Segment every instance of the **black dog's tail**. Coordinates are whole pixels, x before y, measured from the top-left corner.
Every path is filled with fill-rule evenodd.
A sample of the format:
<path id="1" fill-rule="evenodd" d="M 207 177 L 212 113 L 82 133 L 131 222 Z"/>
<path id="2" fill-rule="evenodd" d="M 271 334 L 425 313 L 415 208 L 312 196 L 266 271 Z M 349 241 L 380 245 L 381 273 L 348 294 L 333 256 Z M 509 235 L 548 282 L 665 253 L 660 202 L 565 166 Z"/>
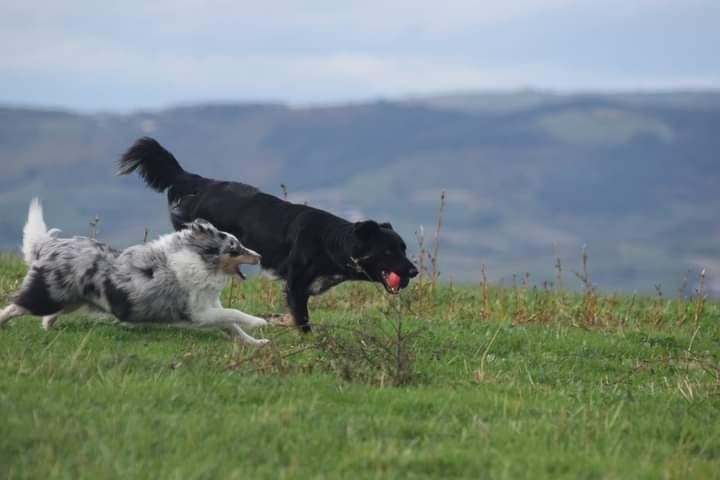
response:
<path id="1" fill-rule="evenodd" d="M 172 154 L 158 143 L 155 139 L 148 137 L 142 137 L 135 142 L 124 154 L 119 161 L 118 175 L 126 175 L 139 168 L 139 173 L 149 187 L 161 193 L 175 183 L 185 172 Z"/>

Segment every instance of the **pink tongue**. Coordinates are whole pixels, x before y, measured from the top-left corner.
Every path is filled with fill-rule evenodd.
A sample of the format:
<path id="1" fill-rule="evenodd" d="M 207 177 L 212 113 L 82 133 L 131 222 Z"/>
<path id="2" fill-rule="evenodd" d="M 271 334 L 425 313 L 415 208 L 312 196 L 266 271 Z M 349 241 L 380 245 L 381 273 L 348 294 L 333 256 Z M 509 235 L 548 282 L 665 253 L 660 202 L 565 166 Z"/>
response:
<path id="1" fill-rule="evenodd" d="M 386 280 L 388 284 L 391 288 L 395 289 L 399 288 L 401 279 L 401 277 L 394 272 L 390 272 L 387 276 Z"/>

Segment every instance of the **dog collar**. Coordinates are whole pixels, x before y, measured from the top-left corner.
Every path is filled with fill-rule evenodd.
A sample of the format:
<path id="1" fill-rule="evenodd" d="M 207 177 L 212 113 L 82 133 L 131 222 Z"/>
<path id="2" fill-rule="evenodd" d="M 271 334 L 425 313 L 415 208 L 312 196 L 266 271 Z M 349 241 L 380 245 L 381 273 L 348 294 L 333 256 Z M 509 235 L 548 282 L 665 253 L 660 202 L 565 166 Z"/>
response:
<path id="1" fill-rule="evenodd" d="M 346 265 L 357 273 L 363 274 L 372 280 L 372 276 L 360 265 L 360 261 L 367 260 L 371 256 L 367 256 L 356 258 L 350 255 L 350 262 Z"/>

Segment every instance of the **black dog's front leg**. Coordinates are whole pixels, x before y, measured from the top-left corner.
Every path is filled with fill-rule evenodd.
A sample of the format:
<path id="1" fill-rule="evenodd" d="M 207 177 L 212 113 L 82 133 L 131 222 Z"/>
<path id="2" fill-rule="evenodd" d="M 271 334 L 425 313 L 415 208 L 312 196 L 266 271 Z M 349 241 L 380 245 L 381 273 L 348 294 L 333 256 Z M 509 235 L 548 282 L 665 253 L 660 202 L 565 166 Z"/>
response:
<path id="1" fill-rule="evenodd" d="M 309 299 L 308 286 L 300 279 L 294 279 L 287 282 L 286 289 L 286 296 L 288 305 L 296 326 L 304 333 L 310 332 L 311 328 L 309 324 L 308 299 Z"/>

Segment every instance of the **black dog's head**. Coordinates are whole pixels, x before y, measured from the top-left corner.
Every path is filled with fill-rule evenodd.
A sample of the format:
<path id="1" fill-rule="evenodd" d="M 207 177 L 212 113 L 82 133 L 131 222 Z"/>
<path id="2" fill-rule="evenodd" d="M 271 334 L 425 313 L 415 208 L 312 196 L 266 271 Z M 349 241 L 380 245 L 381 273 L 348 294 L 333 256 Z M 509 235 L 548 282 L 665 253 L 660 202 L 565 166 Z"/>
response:
<path id="1" fill-rule="evenodd" d="M 352 226 L 355 243 L 353 249 L 353 258 L 356 263 L 371 280 L 381 283 L 390 294 L 397 294 L 401 288 L 407 287 L 411 278 L 415 277 L 418 273 L 416 268 L 406 255 L 406 244 L 389 223 L 380 223 L 370 220 L 356 223 Z M 393 285 L 392 273 L 400 277 L 399 285 Z"/>

